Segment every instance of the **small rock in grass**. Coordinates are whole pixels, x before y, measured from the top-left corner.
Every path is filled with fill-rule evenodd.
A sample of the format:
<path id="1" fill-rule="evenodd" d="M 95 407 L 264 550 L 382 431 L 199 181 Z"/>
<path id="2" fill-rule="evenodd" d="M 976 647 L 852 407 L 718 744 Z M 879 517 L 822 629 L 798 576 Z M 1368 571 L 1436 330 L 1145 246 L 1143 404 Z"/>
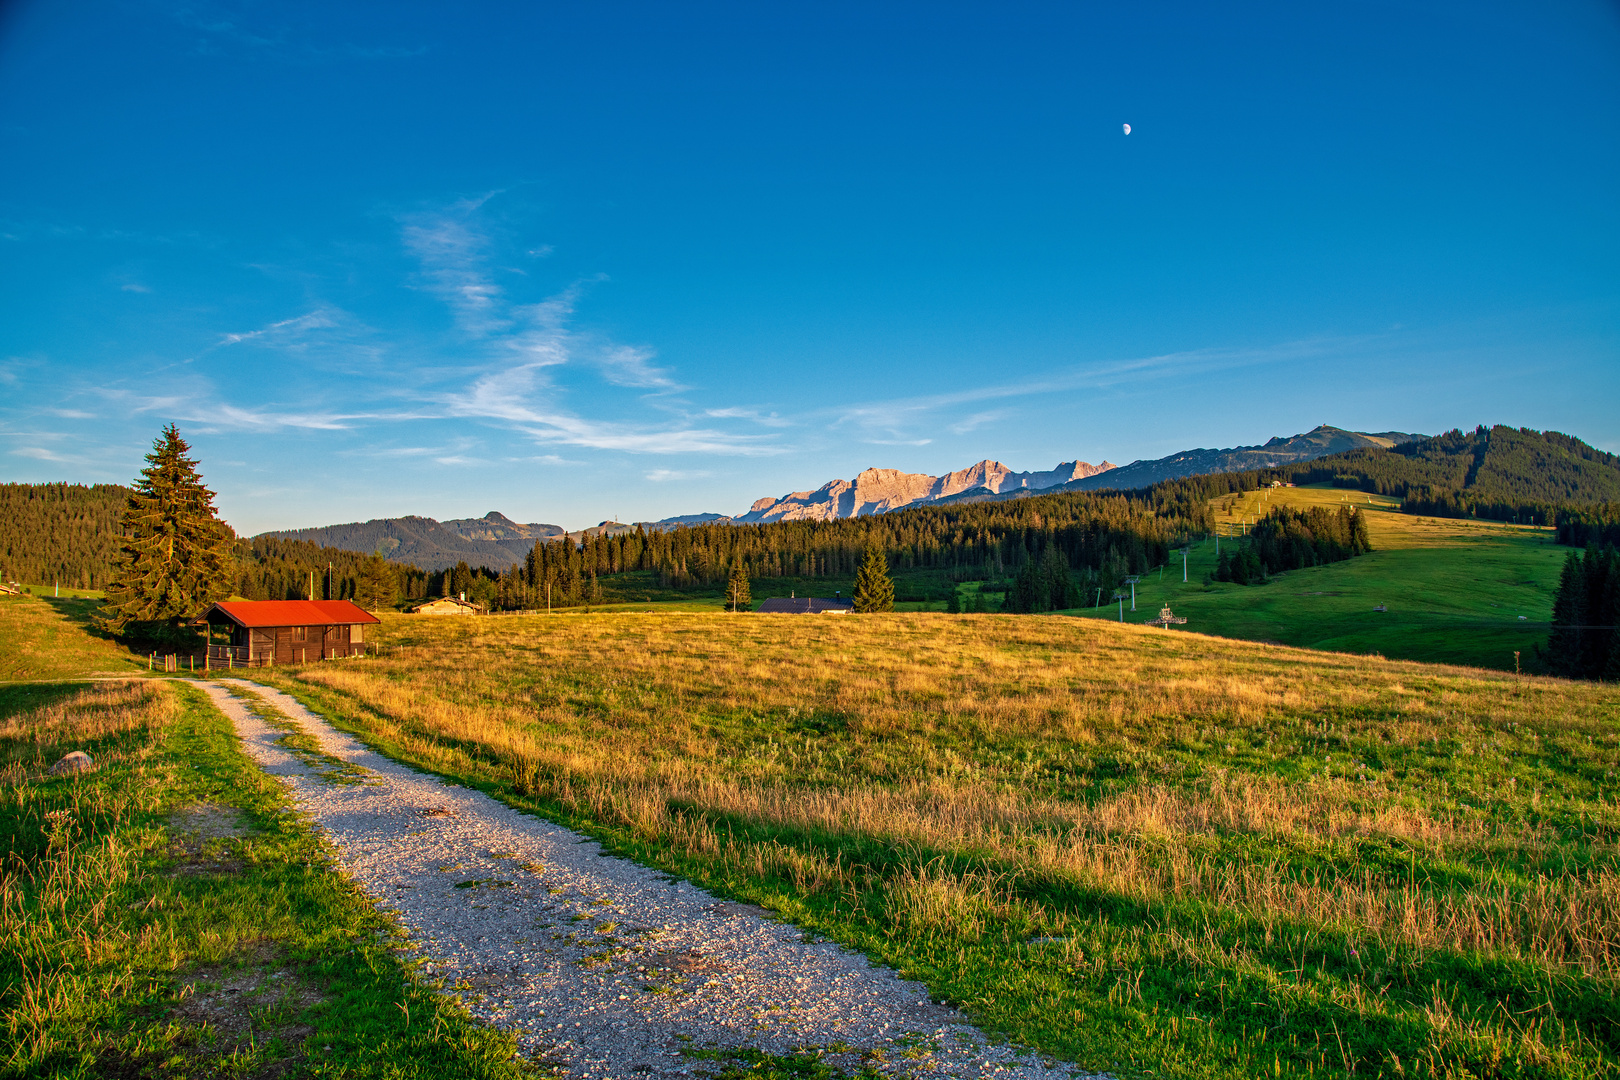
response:
<path id="1" fill-rule="evenodd" d="M 91 771 L 94 767 L 93 760 L 89 755 L 81 751 L 75 751 L 66 755 L 51 767 L 50 775 L 63 775 Z"/>

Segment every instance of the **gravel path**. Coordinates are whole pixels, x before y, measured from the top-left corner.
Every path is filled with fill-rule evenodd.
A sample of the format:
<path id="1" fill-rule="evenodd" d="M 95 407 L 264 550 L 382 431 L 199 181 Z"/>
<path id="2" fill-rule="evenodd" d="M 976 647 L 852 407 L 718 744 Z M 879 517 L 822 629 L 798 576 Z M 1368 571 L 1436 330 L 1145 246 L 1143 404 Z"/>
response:
<path id="1" fill-rule="evenodd" d="M 343 868 L 385 909 L 394 910 L 428 967 L 474 1014 L 517 1035 L 525 1053 L 579 1077 L 690 1076 L 713 1072 L 716 1063 L 691 1057 L 692 1048 L 750 1048 L 780 1055 L 820 1047 L 827 1061 L 852 1072 L 864 1066 L 892 1076 L 1056 1078 L 1078 1075 L 1070 1066 L 1050 1066 L 987 1040 L 956 1011 L 930 1003 L 926 989 L 831 942 L 815 940 L 757 908 L 719 900 L 701 889 L 600 851 L 598 843 L 549 822 L 520 813 L 482 793 L 422 774 L 369 750 L 280 692 L 236 679 L 201 685 L 235 726 L 250 754 L 266 771 L 288 782 L 293 797 L 334 842 Z M 344 766 L 338 768 L 282 744 L 290 720 Z M 223 686 L 253 691 L 283 715 L 229 694 Z"/>

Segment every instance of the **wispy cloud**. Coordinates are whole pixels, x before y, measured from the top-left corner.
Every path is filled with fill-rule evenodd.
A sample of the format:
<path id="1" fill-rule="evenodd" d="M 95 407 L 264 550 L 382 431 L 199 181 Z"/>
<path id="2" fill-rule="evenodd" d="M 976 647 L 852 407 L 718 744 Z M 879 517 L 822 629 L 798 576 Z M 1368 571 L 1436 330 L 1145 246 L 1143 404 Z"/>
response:
<path id="1" fill-rule="evenodd" d="M 956 409 L 992 401 L 1112 388 L 1176 376 L 1311 359 L 1343 352 L 1361 340 L 1317 339 L 1249 349 L 1206 349 L 1097 363 L 1050 371 L 1021 381 L 992 383 L 943 393 L 855 403 L 818 412 L 834 427 L 853 429 L 865 441 L 880 445 L 920 445 L 928 440 L 919 435 L 918 428 L 970 431 L 1005 414 L 1007 410 L 981 410 L 954 422 L 947 417 Z"/>
<path id="2" fill-rule="evenodd" d="M 662 468 L 649 471 L 644 475 L 648 481 L 659 483 L 711 477 L 713 472 L 706 470 L 678 470 Z"/>
<path id="3" fill-rule="evenodd" d="M 10 453 L 18 456 L 57 463 L 76 463 L 80 459 L 70 456 L 60 455 L 43 447 L 33 446 L 25 446 L 12 449 Z"/>
<path id="4" fill-rule="evenodd" d="M 306 314 L 272 323 L 257 330 L 221 334 L 218 344 L 226 346 L 255 341 L 285 345 L 300 341 L 309 331 L 332 328 L 338 325 L 334 312 L 329 309 L 318 309 Z"/>
<path id="5" fill-rule="evenodd" d="M 536 363 L 499 370 L 479 378 L 465 394 L 452 395 L 445 401 L 451 415 L 505 422 L 541 442 L 638 453 L 711 453 L 761 456 L 782 452 L 780 448 L 765 443 L 761 437 L 740 435 L 713 429 L 674 425 L 656 426 L 587 419 L 556 408 L 546 400 L 548 385 L 542 373 L 545 364 Z"/>
<path id="6" fill-rule="evenodd" d="M 948 430 L 954 434 L 967 434 L 987 424 L 993 423 L 1006 418 L 1012 414 L 1012 410 L 1004 409 L 998 409 L 978 412 L 949 425 Z"/>
<path id="7" fill-rule="evenodd" d="M 789 427 L 794 425 L 795 421 L 779 416 L 776 412 L 764 413 L 755 408 L 737 407 L 704 409 L 703 416 L 719 419 L 743 419 L 766 427 Z"/>
<path id="8" fill-rule="evenodd" d="M 365 422 L 400 421 L 431 418 L 432 413 L 412 410 L 398 411 L 310 411 L 269 407 L 245 408 L 220 400 L 210 387 L 204 386 L 196 394 L 145 395 L 119 388 L 95 388 L 92 392 L 119 405 L 129 415 L 155 414 L 165 418 L 194 425 L 199 432 L 241 431 L 268 432 L 292 430 L 325 431 L 349 430 Z"/>
<path id="9" fill-rule="evenodd" d="M 194 48 L 203 55 L 214 55 L 227 48 L 250 51 L 260 56 L 286 63 L 303 64 L 348 57 L 363 59 L 392 60 L 412 58 L 428 52 L 428 46 L 347 43 L 334 45 L 318 44 L 312 36 L 286 24 L 268 26 L 249 5 L 236 5 L 199 0 L 175 10 L 174 19 L 199 35 Z"/>
<path id="10" fill-rule="evenodd" d="M 686 390 L 669 369 L 657 365 L 652 348 L 618 342 L 573 327 L 576 310 L 586 289 L 607 279 L 601 275 L 582 278 L 537 303 L 515 303 L 488 273 L 496 243 L 482 223 L 481 213 L 495 192 L 436 211 L 415 213 L 401 219 L 403 244 L 420 261 L 422 286 L 442 299 L 453 312 L 459 330 L 479 344 L 481 371 L 466 388 L 438 397 L 450 415 L 507 425 L 540 443 L 647 454 L 686 453 L 761 455 L 781 452 L 770 437 L 733 433 L 709 424 L 693 424 L 683 416 L 656 422 L 592 419 L 564 406 L 556 371 L 565 368 L 592 371 L 607 386 L 642 391 L 641 400 L 677 414 L 684 408 L 670 397 Z"/>
<path id="11" fill-rule="evenodd" d="M 151 288 L 142 284 L 132 282 L 123 284 L 120 288 L 123 291 L 141 294 L 148 294 L 152 292 Z"/>
<path id="12" fill-rule="evenodd" d="M 476 225 L 475 214 L 496 193 L 492 192 L 476 198 L 462 200 L 442 210 L 412 214 L 403 219 L 402 237 L 406 246 L 420 261 L 422 278 L 427 288 L 445 300 L 454 310 L 463 328 L 478 337 L 509 326 L 511 321 L 497 312 L 505 297 L 487 273 L 490 238 Z"/>

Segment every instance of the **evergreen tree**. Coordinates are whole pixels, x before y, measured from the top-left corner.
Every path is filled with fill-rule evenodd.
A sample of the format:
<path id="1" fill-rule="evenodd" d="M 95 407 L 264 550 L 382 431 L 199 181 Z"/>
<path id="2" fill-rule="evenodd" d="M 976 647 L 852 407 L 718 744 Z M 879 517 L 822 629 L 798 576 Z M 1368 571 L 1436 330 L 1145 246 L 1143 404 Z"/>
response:
<path id="1" fill-rule="evenodd" d="M 1580 554 L 1572 551 L 1566 559 L 1553 607 L 1553 624 L 1544 655 L 1552 672 L 1556 674 L 1577 677 L 1581 674 L 1581 656 L 1583 649 L 1587 586 L 1584 563 Z"/>
<path id="2" fill-rule="evenodd" d="M 959 592 L 953 587 L 947 597 L 946 604 L 946 613 L 960 613 L 962 609 Z"/>
<path id="3" fill-rule="evenodd" d="M 130 493 L 121 523 L 122 542 L 114 581 L 109 585 L 101 616 L 102 625 L 113 632 L 168 641 L 190 637 L 182 624 L 201 615 L 213 601 L 228 596 L 234 575 L 234 533 L 216 515 L 213 492 L 203 485 L 196 461 L 186 456 L 190 449 L 171 423 L 154 443 L 154 452 L 145 457 L 149 464 Z"/>
<path id="4" fill-rule="evenodd" d="M 751 610 L 750 584 L 748 574 L 740 561 L 733 566 L 727 588 L 726 599 L 726 610 L 737 612 Z"/>
<path id="5" fill-rule="evenodd" d="M 868 547 L 863 561 L 856 575 L 854 589 L 854 610 L 858 613 L 870 613 L 893 610 L 894 588 L 888 573 L 887 561 L 883 552 L 877 546 Z"/>
<path id="6" fill-rule="evenodd" d="M 399 591 L 399 582 L 397 570 L 377 553 L 367 558 L 360 568 L 356 580 L 356 598 L 360 606 L 372 611 L 392 606 L 397 602 Z"/>

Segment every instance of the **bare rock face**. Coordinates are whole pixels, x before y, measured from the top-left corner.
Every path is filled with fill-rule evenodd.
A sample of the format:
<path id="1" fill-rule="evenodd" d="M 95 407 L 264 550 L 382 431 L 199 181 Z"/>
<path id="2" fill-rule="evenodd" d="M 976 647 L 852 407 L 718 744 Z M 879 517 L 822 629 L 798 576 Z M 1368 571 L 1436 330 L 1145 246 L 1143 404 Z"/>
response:
<path id="1" fill-rule="evenodd" d="M 1018 489 L 1038 490 L 1053 487 L 1114 468 L 1107 462 L 1095 466 L 1080 460 L 1061 464 L 1052 470 L 1035 472 L 1014 472 L 999 462 L 984 460 L 968 468 L 938 476 L 906 473 L 892 469 L 869 468 L 859 473 L 853 481 L 834 480 L 813 491 L 792 492 L 779 499 L 763 498 L 755 501 L 747 514 L 735 519 L 740 522 L 757 522 L 838 519 L 886 512 L 981 487 L 997 493 Z"/>
<path id="2" fill-rule="evenodd" d="M 92 758 L 87 754 L 81 751 L 73 751 L 65 756 L 52 766 L 50 770 L 50 775 L 66 775 L 91 771 L 95 767 Z"/>

